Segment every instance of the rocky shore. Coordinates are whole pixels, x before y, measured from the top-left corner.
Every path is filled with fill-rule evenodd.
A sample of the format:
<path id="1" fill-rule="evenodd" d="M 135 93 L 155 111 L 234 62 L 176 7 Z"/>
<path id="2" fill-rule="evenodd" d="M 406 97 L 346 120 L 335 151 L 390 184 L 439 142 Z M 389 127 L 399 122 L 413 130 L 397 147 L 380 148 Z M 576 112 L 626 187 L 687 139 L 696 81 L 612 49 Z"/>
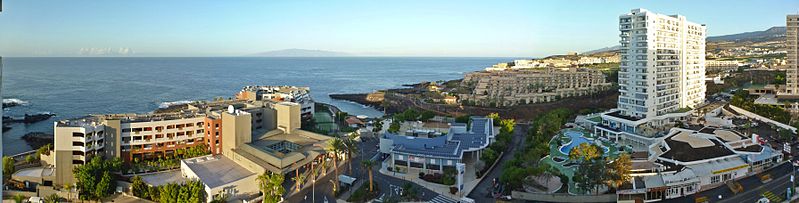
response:
<path id="1" fill-rule="evenodd" d="M 22 139 L 28 143 L 33 149 L 37 149 L 45 145 L 54 143 L 54 135 L 42 132 L 31 132 L 22 136 Z"/>
<path id="2" fill-rule="evenodd" d="M 375 108 L 390 114 L 404 111 L 410 108 L 427 111 L 431 111 L 437 114 L 451 116 L 474 115 L 487 115 L 491 113 L 498 113 L 504 117 L 514 118 L 520 121 L 530 120 L 539 114 L 555 108 L 584 109 L 593 111 L 614 108 L 618 99 L 618 91 L 613 89 L 586 96 L 564 98 L 560 100 L 547 103 L 541 103 L 520 105 L 507 107 L 491 107 L 456 105 L 427 102 L 423 95 L 428 94 L 428 85 L 431 83 L 423 82 L 423 83 L 403 85 L 403 88 L 380 90 L 374 93 L 331 94 L 330 97 L 336 99 L 350 101 Z M 377 93 L 382 93 L 380 102 L 375 102 L 373 97 Z M 443 82 L 443 86 L 447 86 L 449 83 L 461 81 L 459 79 Z"/>
<path id="3" fill-rule="evenodd" d="M 39 113 L 37 114 L 26 114 L 22 117 L 20 118 L 16 118 L 8 116 L 3 116 L 2 118 L 4 123 L 23 123 L 27 124 L 34 123 L 46 120 L 56 115 L 52 113 Z"/>
<path id="4" fill-rule="evenodd" d="M 371 101 L 367 100 L 368 94 L 366 93 L 354 93 L 352 94 L 330 94 L 329 97 L 333 99 L 340 100 L 350 101 L 353 102 L 374 108 L 380 110 L 382 110 L 381 102 Z"/>

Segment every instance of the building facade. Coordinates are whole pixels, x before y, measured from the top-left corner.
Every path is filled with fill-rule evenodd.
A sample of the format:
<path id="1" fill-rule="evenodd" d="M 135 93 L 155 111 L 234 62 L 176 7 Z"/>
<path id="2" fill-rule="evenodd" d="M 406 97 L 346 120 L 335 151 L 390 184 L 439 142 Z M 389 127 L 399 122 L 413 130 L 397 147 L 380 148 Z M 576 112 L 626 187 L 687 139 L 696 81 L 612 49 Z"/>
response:
<path id="1" fill-rule="evenodd" d="M 705 93 L 705 46 L 706 26 L 688 21 L 684 16 L 659 14 L 642 9 L 634 9 L 630 13 L 619 16 L 620 30 L 621 58 L 619 76 L 620 95 L 618 107 L 624 115 L 636 117 L 652 117 L 669 113 L 682 108 L 692 108 L 704 101 Z"/>
<path id="2" fill-rule="evenodd" d="M 739 62 L 734 60 L 730 61 L 707 60 L 706 60 L 705 63 L 705 67 L 707 72 L 711 72 L 715 73 L 728 71 L 732 71 L 737 70 L 737 68 L 742 64 Z"/>
<path id="3" fill-rule="evenodd" d="M 786 27 L 787 25 L 786 34 L 787 63 L 786 72 L 786 89 L 784 95 L 791 97 L 799 97 L 799 56 L 798 58 L 799 50 L 799 15 L 787 15 L 786 20 Z"/>
<path id="4" fill-rule="evenodd" d="M 298 103 L 302 106 L 301 111 L 303 118 L 310 118 L 313 116 L 314 108 L 314 102 L 310 95 L 310 87 L 284 86 L 245 86 L 240 92 L 236 94 L 236 98 L 240 100 L 255 101 L 293 102 Z"/>
<path id="5" fill-rule="evenodd" d="M 419 137 L 386 133 L 381 136 L 379 147 L 380 152 L 391 155 L 391 162 L 389 167 L 404 170 L 411 168 L 424 170 L 430 172 L 441 172 L 447 168 L 454 169 L 458 163 L 464 163 L 464 157 L 471 156 L 473 161 L 479 159 L 481 152 L 493 141 L 496 134 L 493 125 L 493 120 L 485 117 L 472 117 L 469 130 L 467 130 L 467 124 L 461 123 L 453 123 L 450 128 L 447 134 L 435 137 Z"/>
<path id="6" fill-rule="evenodd" d="M 472 90 L 469 94 L 459 94 L 459 100 L 481 106 L 508 106 L 556 101 L 562 98 L 589 95 L 611 88 L 611 83 L 607 82 L 604 74 L 598 70 L 582 68 L 557 68 L 549 67 L 541 69 L 525 69 L 498 71 L 489 72 L 489 71 L 472 72 L 465 75 L 461 85 L 465 86 Z"/>

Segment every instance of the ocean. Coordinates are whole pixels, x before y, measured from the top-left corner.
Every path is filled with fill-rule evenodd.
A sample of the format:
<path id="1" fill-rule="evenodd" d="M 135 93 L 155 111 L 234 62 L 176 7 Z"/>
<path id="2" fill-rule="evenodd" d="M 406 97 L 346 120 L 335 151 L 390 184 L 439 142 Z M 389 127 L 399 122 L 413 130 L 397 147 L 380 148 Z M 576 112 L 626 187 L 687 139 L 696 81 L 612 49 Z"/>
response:
<path id="1" fill-rule="evenodd" d="M 3 154 L 10 155 L 32 150 L 20 137 L 29 132 L 44 132 L 53 134 L 53 121 L 93 114 L 122 113 L 145 113 L 169 104 L 195 100 L 210 100 L 216 97 L 231 97 L 245 85 L 283 85 L 310 86 L 314 101 L 332 104 L 353 115 L 381 116 L 382 112 L 356 103 L 330 99 L 328 95 L 335 93 L 362 93 L 426 81 L 448 80 L 461 78 L 465 72 L 476 71 L 500 62 L 510 62 L 513 58 L 444 58 L 422 57 L 344 57 L 298 58 L 230 57 L 148 58 L 131 57 L 119 58 L 93 58 L 75 57 L 71 58 L 4 58 L 3 83 L 3 98 L 20 100 L 23 105 L 4 109 L 4 115 L 20 117 L 26 114 L 49 112 L 57 115 L 48 120 L 32 124 L 14 124 L 12 130 L 3 133 Z"/>

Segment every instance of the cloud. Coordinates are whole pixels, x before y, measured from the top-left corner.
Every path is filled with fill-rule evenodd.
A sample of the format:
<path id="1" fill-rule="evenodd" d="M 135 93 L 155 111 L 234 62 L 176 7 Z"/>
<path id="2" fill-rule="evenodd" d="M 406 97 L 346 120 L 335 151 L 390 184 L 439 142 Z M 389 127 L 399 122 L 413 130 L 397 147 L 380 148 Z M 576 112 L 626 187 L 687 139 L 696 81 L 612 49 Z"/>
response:
<path id="1" fill-rule="evenodd" d="M 124 47 L 119 47 L 121 48 L 81 48 L 79 51 L 79 55 L 90 56 L 126 56 L 135 54 L 135 51 L 133 49 Z"/>

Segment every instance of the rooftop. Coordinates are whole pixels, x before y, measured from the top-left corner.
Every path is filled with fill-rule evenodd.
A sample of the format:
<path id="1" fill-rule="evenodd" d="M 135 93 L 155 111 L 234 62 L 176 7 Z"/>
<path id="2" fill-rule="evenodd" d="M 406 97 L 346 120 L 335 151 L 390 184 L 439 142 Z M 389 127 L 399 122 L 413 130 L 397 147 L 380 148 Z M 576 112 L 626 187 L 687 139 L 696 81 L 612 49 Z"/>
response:
<path id="1" fill-rule="evenodd" d="M 637 121 L 643 119 L 643 118 L 634 117 L 630 116 L 623 115 L 622 116 L 621 111 L 616 111 L 606 114 L 606 115 L 610 116 L 627 120 L 632 121 Z"/>
<path id="2" fill-rule="evenodd" d="M 209 187 L 213 188 L 224 185 L 228 183 L 252 176 L 257 174 L 239 165 L 235 162 L 224 156 L 205 156 L 196 158 L 181 160 L 191 171 L 195 173 L 202 182 Z"/>
<path id="3" fill-rule="evenodd" d="M 488 137 L 493 131 L 493 126 L 490 126 L 490 118 L 480 117 L 472 117 L 471 127 L 471 131 L 461 132 L 450 130 L 448 136 L 440 136 L 432 138 L 426 138 L 406 136 L 397 135 L 389 133 L 384 134 L 384 138 L 393 140 L 393 151 L 404 153 L 442 157 L 460 158 L 465 150 L 476 149 L 485 147 L 488 141 Z M 461 127 L 466 124 L 455 123 L 450 126 L 457 127 Z"/>
<path id="4" fill-rule="evenodd" d="M 165 185 L 171 183 L 181 183 L 185 182 L 186 178 L 182 175 L 181 171 L 172 171 L 155 173 L 151 174 L 143 175 L 141 176 L 144 182 L 152 186 L 158 186 Z"/>
<path id="5" fill-rule="evenodd" d="M 662 157 L 683 162 L 688 162 L 734 155 L 735 153 L 726 147 L 716 139 L 709 139 L 693 135 L 693 133 L 686 131 L 674 131 L 671 135 L 664 140 L 666 142 L 670 149 L 660 156 Z"/>

